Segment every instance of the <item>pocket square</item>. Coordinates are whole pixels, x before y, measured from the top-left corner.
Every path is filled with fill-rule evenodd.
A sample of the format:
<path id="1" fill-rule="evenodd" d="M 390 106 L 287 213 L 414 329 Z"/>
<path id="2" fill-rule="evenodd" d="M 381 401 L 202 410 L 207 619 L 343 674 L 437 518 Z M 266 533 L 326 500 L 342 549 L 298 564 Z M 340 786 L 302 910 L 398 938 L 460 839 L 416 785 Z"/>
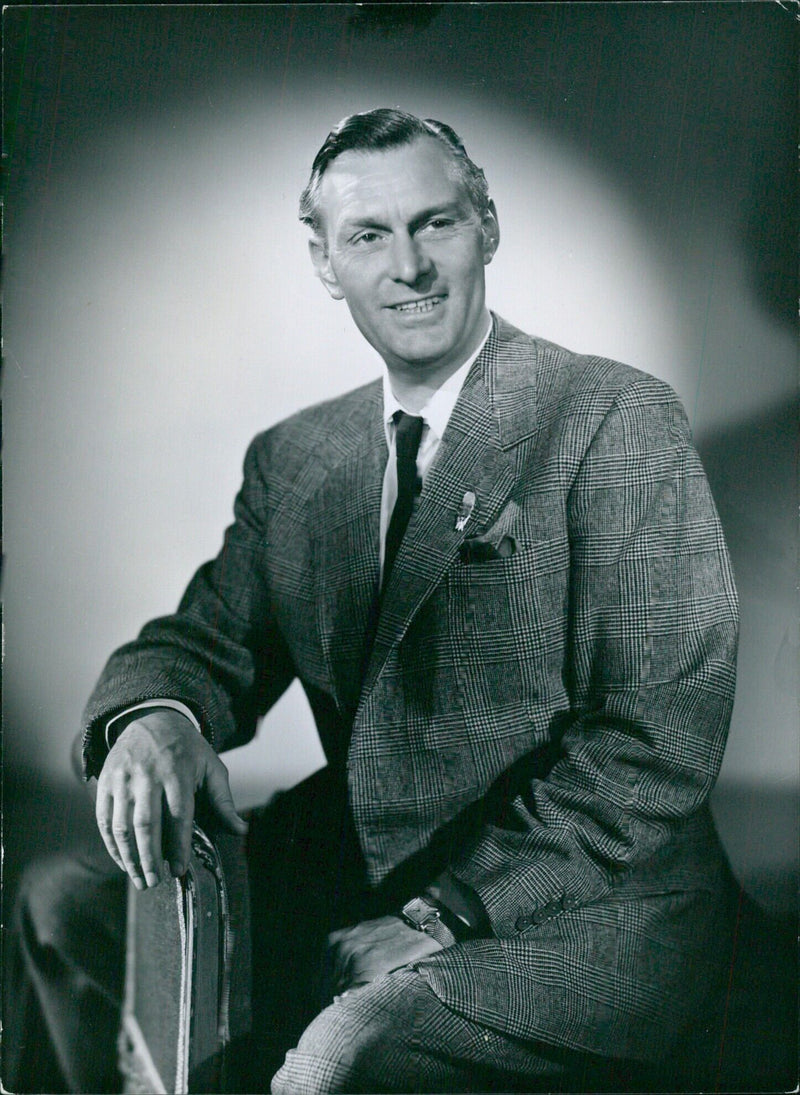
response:
<path id="1" fill-rule="evenodd" d="M 458 550 L 462 561 L 471 562 L 508 558 L 515 554 L 518 549 L 517 541 L 513 533 L 520 511 L 518 503 L 512 498 L 507 501 L 497 518 L 488 529 L 466 538 Z"/>
<path id="2" fill-rule="evenodd" d="M 503 559 L 511 557 L 516 553 L 517 547 L 516 542 L 512 536 L 506 534 L 497 542 L 480 537 L 468 538 L 462 543 L 459 550 L 460 558 L 466 562 L 477 562 L 495 559 Z"/>

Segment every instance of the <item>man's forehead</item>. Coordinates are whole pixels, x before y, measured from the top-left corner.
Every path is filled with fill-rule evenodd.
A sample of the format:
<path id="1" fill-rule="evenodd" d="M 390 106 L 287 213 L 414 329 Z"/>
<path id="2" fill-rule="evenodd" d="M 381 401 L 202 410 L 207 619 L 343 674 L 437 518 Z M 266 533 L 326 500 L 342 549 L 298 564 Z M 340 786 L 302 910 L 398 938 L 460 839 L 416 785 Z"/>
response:
<path id="1" fill-rule="evenodd" d="M 461 202 L 468 197 L 452 156 L 436 139 L 423 137 L 411 143 L 382 150 L 349 150 L 341 154 L 330 166 L 321 180 L 320 204 L 338 216 L 356 216 L 398 201 L 412 206 L 417 199 L 426 206 L 430 204 Z"/>

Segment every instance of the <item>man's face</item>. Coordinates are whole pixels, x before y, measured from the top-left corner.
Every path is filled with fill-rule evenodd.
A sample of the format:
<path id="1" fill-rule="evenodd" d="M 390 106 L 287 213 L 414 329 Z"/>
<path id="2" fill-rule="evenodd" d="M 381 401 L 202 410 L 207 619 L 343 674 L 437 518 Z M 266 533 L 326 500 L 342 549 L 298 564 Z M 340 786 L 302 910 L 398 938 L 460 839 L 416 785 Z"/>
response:
<path id="1" fill-rule="evenodd" d="M 480 218 L 446 148 L 434 138 L 423 137 L 410 144 L 379 152 L 345 152 L 330 165 L 321 182 L 319 206 L 323 222 L 324 241 L 312 241 L 311 252 L 317 274 L 335 299 L 345 299 L 361 333 L 382 356 L 388 367 L 409 377 L 429 375 L 459 366 L 476 347 L 486 327 L 484 267 L 496 252 L 499 232 L 493 209 Z"/>

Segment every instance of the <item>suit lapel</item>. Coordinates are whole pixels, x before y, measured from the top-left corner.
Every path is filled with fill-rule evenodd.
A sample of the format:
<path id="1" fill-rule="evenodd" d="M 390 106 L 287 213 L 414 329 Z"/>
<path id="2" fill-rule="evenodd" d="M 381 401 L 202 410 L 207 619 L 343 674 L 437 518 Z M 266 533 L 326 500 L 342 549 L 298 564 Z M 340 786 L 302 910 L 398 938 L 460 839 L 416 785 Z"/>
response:
<path id="1" fill-rule="evenodd" d="M 496 317 L 494 329 L 468 377 L 457 402 L 400 549 L 384 596 L 371 653 L 365 648 L 373 633 L 378 578 L 380 505 L 387 452 L 382 416 L 382 394 L 380 381 L 368 386 L 345 422 L 332 435 L 319 461 L 328 469 L 309 502 L 318 626 L 324 659 L 339 713 L 350 722 L 371 691 L 392 649 L 400 642 L 417 612 L 453 562 L 464 539 L 492 525 L 512 491 L 516 477 L 515 445 L 538 429 L 530 384 L 532 341 Z M 477 497 L 474 508 L 463 529 L 455 528 L 459 511 L 468 490 Z"/>
<path id="2" fill-rule="evenodd" d="M 382 400 L 381 387 L 378 383 L 367 389 L 364 401 L 348 421 L 346 430 L 329 440 L 336 448 L 320 455 L 321 460 L 330 460 L 331 466 L 310 504 L 318 623 L 322 647 L 338 708 L 343 717 L 351 717 L 357 706 L 363 675 L 364 647 L 375 602 L 379 562 L 379 526 L 380 504 L 387 449 L 381 417 Z"/>
<path id="3" fill-rule="evenodd" d="M 361 698 L 362 704 L 378 678 L 390 652 L 400 641 L 417 612 L 455 558 L 465 538 L 490 525 L 506 501 L 515 481 L 514 455 L 504 451 L 492 399 L 493 378 L 497 357 L 497 336 L 492 335 L 469 375 L 454 410 L 429 473 L 416 510 L 408 526 L 383 597 L 380 617 Z M 466 492 L 472 492 L 476 496 L 475 506 L 463 529 L 455 527 Z"/>

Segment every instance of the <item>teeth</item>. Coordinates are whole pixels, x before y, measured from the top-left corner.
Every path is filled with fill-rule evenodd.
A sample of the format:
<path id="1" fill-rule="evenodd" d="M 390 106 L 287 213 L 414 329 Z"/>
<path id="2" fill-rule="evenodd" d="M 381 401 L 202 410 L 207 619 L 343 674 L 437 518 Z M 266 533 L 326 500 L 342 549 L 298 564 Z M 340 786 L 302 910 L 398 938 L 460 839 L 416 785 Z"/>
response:
<path id="1" fill-rule="evenodd" d="M 422 313 L 432 311 L 440 302 L 441 298 L 430 298 L 425 300 L 416 302 L 411 302 L 394 306 L 395 310 L 405 313 Z"/>

